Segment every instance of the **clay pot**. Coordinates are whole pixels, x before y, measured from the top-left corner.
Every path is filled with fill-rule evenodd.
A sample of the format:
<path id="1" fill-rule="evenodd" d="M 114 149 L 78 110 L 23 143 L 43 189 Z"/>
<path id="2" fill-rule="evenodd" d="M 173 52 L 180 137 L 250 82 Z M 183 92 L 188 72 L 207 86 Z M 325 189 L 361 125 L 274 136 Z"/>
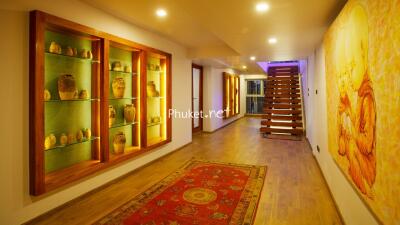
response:
<path id="1" fill-rule="evenodd" d="M 71 144 L 74 143 L 75 140 L 75 136 L 71 133 L 69 133 L 67 137 L 67 144 Z"/>
<path id="2" fill-rule="evenodd" d="M 78 91 L 77 91 L 75 79 L 73 75 L 67 74 L 63 74 L 65 75 L 61 75 L 58 80 L 58 88 L 59 96 L 61 100 L 68 100 L 75 99 L 77 96 Z"/>
<path id="3" fill-rule="evenodd" d="M 73 50 L 69 45 L 65 50 L 64 54 L 68 56 L 74 56 L 74 54 Z"/>
<path id="4" fill-rule="evenodd" d="M 160 121 L 160 117 L 156 116 L 157 117 L 152 117 L 152 123 L 159 123 Z"/>
<path id="5" fill-rule="evenodd" d="M 52 134 L 48 135 L 45 139 L 45 144 L 44 142 L 45 148 L 45 150 L 55 147 L 56 143 L 56 138 L 54 134 Z"/>
<path id="6" fill-rule="evenodd" d="M 125 121 L 128 123 L 132 123 L 133 121 L 134 123 L 136 110 L 133 104 L 126 104 L 124 108 L 124 115 Z"/>
<path id="7" fill-rule="evenodd" d="M 88 94 L 87 90 L 81 90 L 79 94 L 79 98 L 82 99 L 88 99 Z"/>
<path id="8" fill-rule="evenodd" d="M 91 59 L 93 59 L 93 56 L 92 51 L 89 50 L 88 52 L 87 50 L 87 54 L 86 58 Z"/>
<path id="9" fill-rule="evenodd" d="M 76 135 L 76 139 L 78 142 L 82 142 L 83 140 L 83 134 L 82 130 L 78 130 L 77 134 Z"/>
<path id="10" fill-rule="evenodd" d="M 150 97 L 155 97 L 157 93 L 156 88 L 154 81 L 149 81 L 147 84 L 147 96 Z"/>
<path id="11" fill-rule="evenodd" d="M 49 52 L 52 53 L 57 54 L 61 54 L 62 52 L 61 46 L 55 42 L 53 42 L 55 41 L 51 42 L 49 49 Z"/>
<path id="12" fill-rule="evenodd" d="M 119 71 L 117 72 L 123 71 L 122 64 L 118 61 L 116 61 L 112 63 L 112 70 L 115 71 Z"/>
<path id="13" fill-rule="evenodd" d="M 111 127 L 114 123 L 116 119 L 116 112 L 115 108 L 111 105 L 109 107 L 109 127 Z"/>
<path id="14" fill-rule="evenodd" d="M 51 94 L 46 88 L 44 91 L 44 99 L 45 101 L 49 101 L 51 98 Z"/>
<path id="15" fill-rule="evenodd" d="M 62 135 L 61 133 L 60 140 L 60 145 L 64 146 L 65 145 L 68 143 L 68 138 L 66 134 L 64 132 Z"/>
<path id="16" fill-rule="evenodd" d="M 80 52 L 79 57 L 82 58 L 87 58 L 87 50 L 84 49 L 80 50 Z"/>
<path id="17" fill-rule="evenodd" d="M 77 49 L 75 48 L 71 49 L 73 50 L 73 56 L 76 57 L 78 53 L 77 54 Z"/>
<path id="18" fill-rule="evenodd" d="M 120 154 L 124 152 L 126 140 L 125 134 L 123 132 L 119 132 L 114 136 L 113 141 L 113 145 L 114 153 L 116 154 Z"/>
<path id="19" fill-rule="evenodd" d="M 131 67 L 127 65 L 125 66 L 124 67 L 124 72 L 129 73 L 131 73 Z"/>
<path id="20" fill-rule="evenodd" d="M 117 76 L 113 79 L 112 86 L 112 88 L 113 94 L 115 98 L 122 98 L 124 96 L 125 86 L 125 81 L 123 77 Z"/>
<path id="21" fill-rule="evenodd" d="M 88 128 L 84 130 L 84 137 L 89 140 L 91 137 L 91 130 L 92 129 Z"/>

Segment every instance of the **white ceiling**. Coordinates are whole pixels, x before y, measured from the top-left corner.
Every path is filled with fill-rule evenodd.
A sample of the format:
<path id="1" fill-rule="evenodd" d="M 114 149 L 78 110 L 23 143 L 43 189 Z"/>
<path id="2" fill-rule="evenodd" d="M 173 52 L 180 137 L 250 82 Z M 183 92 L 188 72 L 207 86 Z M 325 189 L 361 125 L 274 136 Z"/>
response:
<path id="1" fill-rule="evenodd" d="M 310 55 L 321 41 L 324 33 L 329 25 L 343 6 L 346 0 L 265 0 L 271 6 L 269 11 L 262 13 L 256 12 L 255 5 L 263 0 L 258 1 L 250 0 L 111 0 L 82 0 L 115 16 L 142 27 L 163 35 L 187 47 L 188 51 L 188 57 L 192 58 L 196 63 L 223 67 L 231 67 L 241 70 L 244 64 L 249 68 L 243 73 L 263 73 L 256 63 L 248 58 L 253 55 L 257 57 L 257 61 L 265 61 L 303 59 Z M 164 18 L 159 18 L 154 15 L 157 8 L 163 8 L 167 10 L 168 16 Z M 272 36 L 278 38 L 278 43 L 274 45 L 269 45 L 267 39 Z"/>

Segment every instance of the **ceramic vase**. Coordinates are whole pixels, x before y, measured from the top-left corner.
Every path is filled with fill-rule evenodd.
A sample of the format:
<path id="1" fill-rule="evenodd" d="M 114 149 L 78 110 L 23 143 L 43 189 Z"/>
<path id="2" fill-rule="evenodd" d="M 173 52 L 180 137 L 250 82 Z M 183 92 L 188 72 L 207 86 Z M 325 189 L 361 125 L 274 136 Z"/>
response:
<path id="1" fill-rule="evenodd" d="M 147 96 L 150 97 L 155 97 L 157 92 L 156 89 L 156 87 L 154 81 L 149 81 L 147 84 Z"/>
<path id="2" fill-rule="evenodd" d="M 116 119 L 116 112 L 115 108 L 111 105 L 109 107 L 109 127 L 111 127 L 114 123 Z"/>
<path id="3" fill-rule="evenodd" d="M 133 121 L 134 123 L 136 110 L 133 104 L 126 104 L 124 108 L 124 115 L 125 121 L 128 123 L 132 123 Z"/>
<path id="4" fill-rule="evenodd" d="M 118 132 L 114 137 L 113 141 L 113 145 L 114 153 L 116 154 L 120 154 L 124 152 L 126 140 L 125 134 L 122 132 Z"/>
<path id="5" fill-rule="evenodd" d="M 112 70 L 115 71 L 119 71 L 117 72 L 123 71 L 122 64 L 118 61 L 116 61 L 112 63 Z"/>
<path id="6" fill-rule="evenodd" d="M 63 74 L 65 75 L 61 75 L 58 80 L 58 88 L 59 96 L 61 100 L 68 100 L 75 99 L 77 96 L 77 91 L 75 79 L 73 75 L 67 74 Z"/>
<path id="7" fill-rule="evenodd" d="M 44 91 L 44 99 L 45 101 L 49 101 L 51 98 L 51 94 L 46 88 Z"/>
<path id="8" fill-rule="evenodd" d="M 117 76 L 113 79 L 112 86 L 112 88 L 113 94 L 115 98 L 122 98 L 124 96 L 125 88 L 125 81 L 123 77 Z"/>

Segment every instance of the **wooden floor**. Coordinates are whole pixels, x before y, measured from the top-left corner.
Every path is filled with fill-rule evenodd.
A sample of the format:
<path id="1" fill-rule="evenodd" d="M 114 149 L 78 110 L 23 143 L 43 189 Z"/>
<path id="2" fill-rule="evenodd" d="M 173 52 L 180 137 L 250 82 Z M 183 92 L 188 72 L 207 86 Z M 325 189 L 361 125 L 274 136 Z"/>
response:
<path id="1" fill-rule="evenodd" d="M 342 224 L 340 218 L 321 173 L 308 145 L 305 141 L 297 141 L 277 140 L 262 138 L 259 132 L 260 119 L 254 118 L 244 118 L 212 134 L 201 133 L 194 135 L 192 144 L 144 167 L 110 185 L 90 194 L 75 200 L 61 209 L 34 220 L 29 224 L 46 224 L 53 225 L 60 224 L 64 225 L 73 224 L 79 225 L 90 224 L 151 186 L 178 168 L 186 161 L 193 157 L 228 162 L 264 165 L 268 165 L 268 171 L 254 225 L 273 224 L 295 225 L 299 224 L 310 225 L 324 224 L 322 225 Z"/>

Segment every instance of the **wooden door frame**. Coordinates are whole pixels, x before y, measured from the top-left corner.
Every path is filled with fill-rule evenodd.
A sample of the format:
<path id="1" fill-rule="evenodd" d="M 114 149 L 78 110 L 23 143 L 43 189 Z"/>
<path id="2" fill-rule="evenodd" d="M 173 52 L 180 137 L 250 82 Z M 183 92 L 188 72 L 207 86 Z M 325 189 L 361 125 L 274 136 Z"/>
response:
<path id="1" fill-rule="evenodd" d="M 199 110 L 200 112 L 203 111 L 203 66 L 192 63 L 191 80 L 191 84 L 192 88 L 191 91 L 192 113 L 194 109 L 193 106 L 193 69 L 195 68 L 200 70 L 199 89 Z M 192 133 L 198 132 L 203 130 L 203 118 L 199 117 L 199 126 L 196 128 L 194 128 L 194 118 L 192 118 Z"/>

